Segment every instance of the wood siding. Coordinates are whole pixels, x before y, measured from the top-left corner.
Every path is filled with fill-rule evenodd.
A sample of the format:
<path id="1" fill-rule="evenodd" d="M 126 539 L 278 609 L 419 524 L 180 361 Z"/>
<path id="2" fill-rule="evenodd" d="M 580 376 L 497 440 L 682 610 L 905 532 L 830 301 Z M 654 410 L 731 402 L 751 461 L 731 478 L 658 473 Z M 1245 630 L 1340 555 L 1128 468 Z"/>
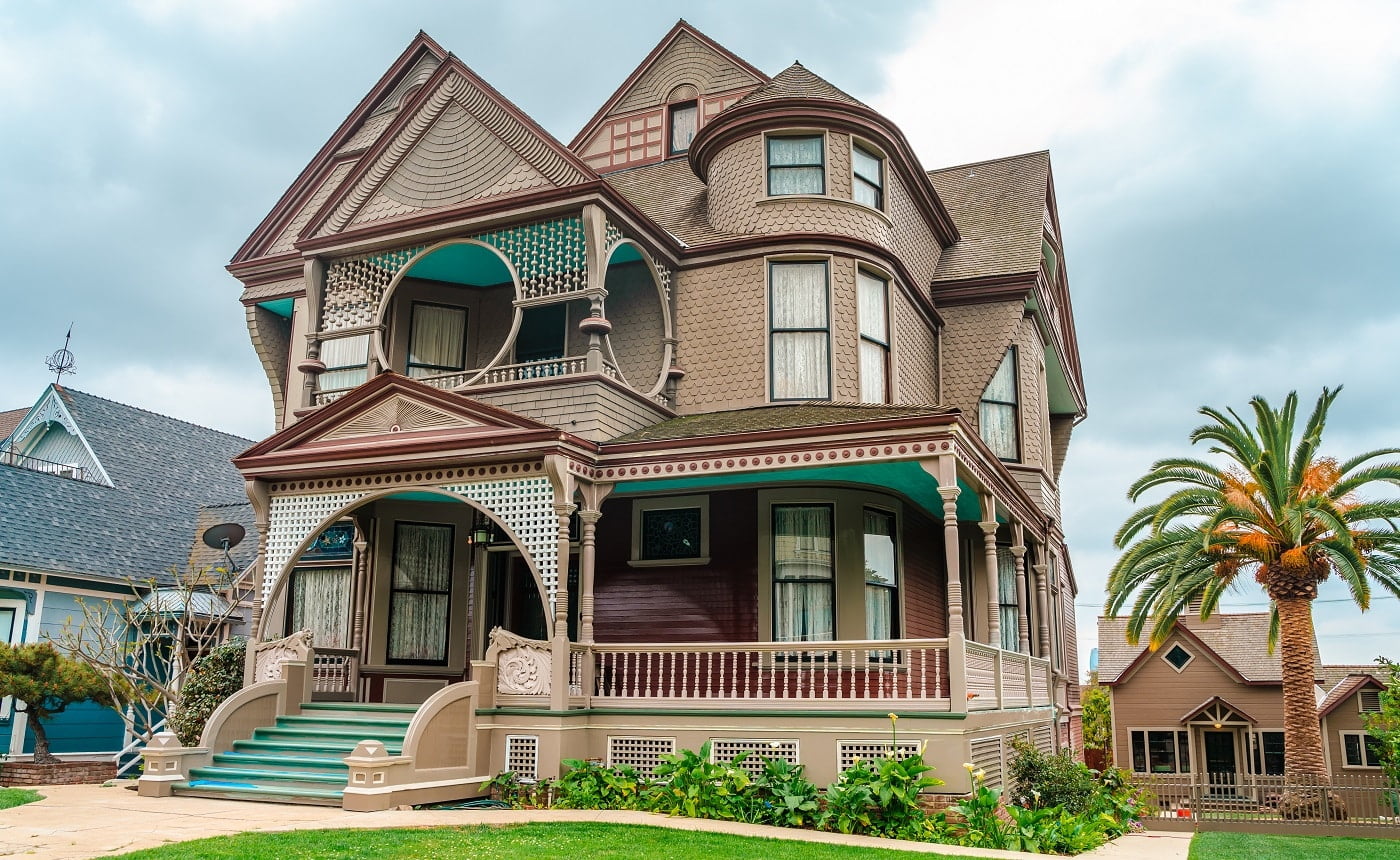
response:
<path id="1" fill-rule="evenodd" d="M 947 635 L 946 590 L 946 577 L 944 573 L 944 550 L 941 521 L 935 521 L 910 506 L 905 508 L 905 519 L 902 532 L 904 544 L 903 583 L 904 616 L 907 638 L 941 638 Z"/>

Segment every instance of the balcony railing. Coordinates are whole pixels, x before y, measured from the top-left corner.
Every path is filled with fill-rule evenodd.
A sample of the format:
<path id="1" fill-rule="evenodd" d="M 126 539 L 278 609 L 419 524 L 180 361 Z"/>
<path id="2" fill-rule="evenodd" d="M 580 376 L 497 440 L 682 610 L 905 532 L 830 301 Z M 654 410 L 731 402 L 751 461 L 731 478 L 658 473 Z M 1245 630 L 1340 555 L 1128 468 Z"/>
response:
<path id="1" fill-rule="evenodd" d="M 77 465 L 61 463 L 23 455 L 7 450 L 0 450 L 0 465 L 6 465 L 27 470 L 90 483 L 103 483 L 92 470 Z"/>
<path id="2" fill-rule="evenodd" d="M 969 711 L 988 710 L 1050 705 L 1051 700 L 1049 661 L 1025 654 L 1006 651 L 979 643 L 967 642 L 966 647 L 966 680 Z"/>

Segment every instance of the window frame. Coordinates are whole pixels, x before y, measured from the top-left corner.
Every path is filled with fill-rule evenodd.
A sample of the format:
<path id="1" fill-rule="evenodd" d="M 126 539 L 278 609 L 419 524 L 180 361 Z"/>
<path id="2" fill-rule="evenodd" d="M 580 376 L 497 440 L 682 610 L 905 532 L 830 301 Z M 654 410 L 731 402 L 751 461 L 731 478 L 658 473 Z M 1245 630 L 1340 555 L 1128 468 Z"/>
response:
<path id="1" fill-rule="evenodd" d="M 467 358 L 469 347 L 468 338 L 470 330 L 470 309 L 464 306 L 453 305 L 442 302 L 416 301 L 410 303 L 408 327 L 407 348 L 404 359 L 406 375 L 415 378 L 412 372 L 414 368 L 429 370 L 427 377 L 450 373 L 459 373 L 467 370 Z M 458 366 L 439 366 L 413 362 L 415 325 L 414 320 L 419 306 L 439 308 L 462 312 L 462 346 Z"/>
<path id="2" fill-rule="evenodd" d="M 997 543 L 997 554 L 998 617 L 1001 640 L 1000 646 L 1002 650 L 1019 654 L 1020 623 L 1023 610 L 1019 602 L 1019 591 L 1016 574 L 1015 557 L 1010 548 L 1010 544 Z M 1012 603 L 1005 603 L 1002 598 L 1002 562 L 1009 557 L 1010 563 L 1006 571 L 1010 574 Z M 1015 609 L 1015 619 L 1013 624 L 1007 627 L 1006 609 Z M 1009 648 L 1005 647 L 1009 641 L 1014 644 Z"/>
<path id="3" fill-rule="evenodd" d="M 298 563 L 289 574 L 286 587 L 286 607 L 284 628 L 287 636 L 299 631 L 294 621 L 297 611 L 295 579 L 299 574 L 306 572 L 322 572 L 334 570 L 346 572 L 345 609 L 345 628 L 342 632 L 346 644 L 338 647 L 349 649 L 352 645 L 353 594 L 354 586 L 354 563 L 353 559 L 344 560 Z M 313 645 L 326 648 L 333 647 L 320 643 L 316 643 L 313 635 Z"/>
<path id="4" fill-rule="evenodd" d="M 1273 754 L 1264 751 L 1264 735 L 1278 735 L 1278 744 L 1282 745 L 1283 728 L 1256 729 L 1248 733 L 1249 763 L 1253 770 L 1253 775 L 1270 776 L 1283 775 L 1286 764 L 1286 749 L 1276 753 L 1280 758 L 1281 764 L 1278 773 L 1269 773 L 1267 768 L 1268 756 Z"/>
<path id="5" fill-rule="evenodd" d="M 1161 659 L 1178 674 L 1182 672 L 1194 662 L 1196 655 L 1178 642 L 1173 642 L 1172 646 L 1161 653 Z M 1168 657 L 1171 653 L 1178 649 L 1187 655 L 1186 661 L 1178 668 Z"/>
<path id="6" fill-rule="evenodd" d="M 1015 430 L 1015 452 L 1013 457 L 1002 456 L 1000 452 L 993 451 L 1001 462 L 1022 463 L 1024 453 L 1022 444 L 1023 430 L 1021 422 L 1019 350 L 1016 344 L 1011 344 L 994 370 L 993 379 L 988 381 L 987 385 L 979 398 L 979 435 L 988 447 L 993 447 L 985 437 L 986 428 L 981 413 L 982 404 L 1011 408 L 1012 424 Z M 1004 401 L 991 399 L 987 396 L 993 380 L 1009 355 L 1011 366 L 1011 388 L 1016 397 L 1015 401 Z"/>
<path id="7" fill-rule="evenodd" d="M 634 499 L 631 506 L 631 554 L 627 563 L 630 567 L 641 568 L 688 566 L 701 566 L 710 564 L 710 496 L 706 494 L 683 496 L 664 496 Z M 643 557 L 643 540 L 642 527 L 645 512 L 660 510 L 679 510 L 698 509 L 700 513 L 700 544 L 698 554 L 693 557 L 666 559 L 651 559 Z"/>
<path id="8" fill-rule="evenodd" d="M 394 520 L 392 524 L 392 544 L 389 558 L 388 597 L 384 631 L 385 665 L 446 666 L 451 664 L 452 643 L 450 634 L 452 614 L 452 595 L 455 576 L 456 548 L 456 525 L 448 523 L 408 520 Z M 402 594 L 444 594 L 447 598 L 442 632 L 443 660 L 424 660 L 392 657 L 391 652 L 393 639 L 394 607 L 396 596 Z M 393 567 L 398 556 L 400 529 L 402 525 L 427 526 L 446 529 L 448 533 L 448 580 L 445 590 L 403 589 L 397 588 L 394 580 Z"/>
<path id="9" fill-rule="evenodd" d="M 21 598 L 2 598 L 0 602 L 0 610 L 9 610 L 13 612 L 13 617 L 9 640 L 0 640 L 5 645 L 15 645 L 26 644 L 24 639 L 28 618 L 28 602 Z M 13 696 L 2 696 L 0 700 L 0 720 L 10 720 L 13 715 Z"/>
<path id="10" fill-rule="evenodd" d="M 902 639 L 903 635 L 901 594 L 902 590 L 902 556 L 900 544 L 901 534 L 899 512 L 890 508 L 863 501 L 860 505 L 862 546 L 861 551 L 863 561 L 868 561 L 864 540 L 868 535 L 864 529 L 864 518 L 867 513 L 872 513 L 889 518 L 890 525 L 890 537 L 893 549 L 893 559 L 892 582 L 888 585 L 872 583 L 862 570 L 863 586 L 862 599 L 869 588 L 882 588 L 890 593 L 890 640 Z M 869 635 L 871 620 L 868 610 L 865 614 L 865 626 L 867 639 L 874 638 Z M 840 533 L 833 519 L 833 533 Z M 835 539 L 833 539 L 833 556 L 836 554 Z M 893 659 L 893 655 L 889 654 L 889 659 Z"/>
<path id="11" fill-rule="evenodd" d="M 373 351 L 370 332 L 365 331 L 345 333 L 337 332 L 335 336 L 322 338 L 318 345 L 318 355 L 324 358 L 327 344 L 336 341 L 346 341 L 356 338 L 363 338 L 365 345 L 364 351 L 365 357 L 363 364 L 331 365 L 327 364 L 324 370 L 318 375 L 316 388 L 317 392 L 338 391 L 348 391 L 368 381 L 369 375 L 368 371 L 369 361 Z M 330 373 L 363 370 L 364 378 L 350 385 L 325 387 L 323 382 Z"/>
<path id="12" fill-rule="evenodd" d="M 839 641 L 838 626 L 839 605 L 837 584 L 838 576 L 837 553 L 837 505 L 835 501 L 813 501 L 784 500 L 771 502 L 768 506 L 768 551 L 770 570 L 770 613 L 769 624 L 770 640 L 774 642 L 801 644 Z M 827 539 L 830 546 L 831 561 L 830 576 L 825 578 L 781 578 L 777 575 L 778 565 L 776 523 L 778 511 L 782 508 L 825 508 L 829 515 L 830 534 Z M 831 632 L 831 639 L 781 640 L 777 638 L 779 602 L 778 594 L 779 584 L 801 583 L 812 585 L 825 585 L 829 589 L 831 612 L 829 621 Z"/>
<path id="13" fill-rule="evenodd" d="M 676 149 L 674 145 L 674 116 L 677 111 L 689 108 L 694 110 L 695 114 L 694 130 L 692 134 L 691 142 L 700 129 L 700 120 L 701 114 L 699 97 L 666 105 L 665 137 L 667 152 L 667 158 L 683 155 L 688 152 L 690 143 L 688 142 L 685 148 Z"/>
<path id="14" fill-rule="evenodd" d="M 861 402 L 889 404 L 891 400 L 893 368 L 892 355 L 893 328 L 891 314 L 891 289 L 893 282 L 892 278 L 871 268 L 858 265 L 856 282 L 858 345 L 857 364 L 859 378 Z M 861 298 L 862 277 L 881 283 L 883 292 L 882 304 L 884 316 L 885 341 L 881 341 L 866 332 L 865 321 L 861 312 L 863 305 Z M 883 395 L 879 401 L 866 401 L 865 379 L 863 371 L 863 364 L 859 352 L 868 342 L 882 350 L 883 376 Z"/>
<path id="15" fill-rule="evenodd" d="M 1342 767 L 1346 769 L 1361 770 L 1381 770 L 1382 764 L 1378 754 L 1373 758 L 1368 749 L 1368 740 L 1379 744 L 1369 733 L 1363 730 L 1342 730 L 1338 732 L 1341 749 Z M 1358 737 L 1358 750 L 1360 754 L 1360 764 L 1350 764 L 1347 740 L 1350 735 Z M 1367 760 L 1373 760 L 1376 764 L 1368 764 Z"/>
<path id="16" fill-rule="evenodd" d="M 795 130 L 766 134 L 764 139 L 765 192 L 767 197 L 816 196 L 827 196 L 827 136 L 825 131 L 814 131 L 804 132 Z M 820 144 L 820 160 L 816 163 L 781 165 L 772 165 L 772 140 L 817 140 Z M 774 170 L 781 171 L 787 169 L 810 169 L 815 167 L 820 170 L 821 181 L 819 189 L 815 191 L 777 192 L 773 190 Z"/>
<path id="17" fill-rule="evenodd" d="M 828 257 L 765 257 L 765 273 L 767 285 L 768 375 L 768 402 L 831 401 L 834 384 L 832 329 L 832 259 Z M 775 335 L 782 333 L 821 333 L 825 335 L 826 376 L 824 396 L 778 397 L 776 393 L 776 375 Z M 825 326 L 820 328 L 777 328 L 774 324 L 774 281 L 773 274 L 776 267 L 787 265 L 807 265 L 820 264 L 824 270 L 824 301 L 822 305 L 825 317 Z"/>
<path id="18" fill-rule="evenodd" d="M 888 179 L 888 159 L 881 150 L 868 143 L 853 136 L 851 140 L 852 149 L 851 164 L 852 202 L 883 212 L 886 208 L 886 195 L 885 191 Z M 857 150 L 877 162 L 879 173 L 879 183 L 873 183 L 858 171 L 856 157 Z M 876 203 L 872 205 L 857 199 L 856 190 L 863 186 L 873 189 Z"/>
<path id="19" fill-rule="evenodd" d="M 1193 761 L 1190 731 L 1179 727 L 1132 727 L 1127 730 L 1128 748 L 1128 764 L 1133 773 L 1145 775 L 1162 774 L 1184 775 L 1193 773 L 1192 767 Z M 1151 734 L 1171 734 L 1173 746 L 1173 771 L 1154 770 L 1152 764 Z M 1138 762 L 1135 735 L 1142 735 L 1143 763 L 1146 768 L 1140 771 L 1137 767 Z M 1187 754 L 1182 756 L 1183 747 Z"/>

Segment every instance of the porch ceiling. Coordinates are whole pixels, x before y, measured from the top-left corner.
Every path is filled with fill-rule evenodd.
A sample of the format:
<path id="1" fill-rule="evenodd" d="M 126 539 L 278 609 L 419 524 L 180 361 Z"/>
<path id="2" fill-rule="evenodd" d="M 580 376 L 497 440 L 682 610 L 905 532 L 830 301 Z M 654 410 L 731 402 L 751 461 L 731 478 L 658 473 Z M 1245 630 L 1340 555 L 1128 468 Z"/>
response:
<path id="1" fill-rule="evenodd" d="M 832 483 L 858 485 L 897 492 L 917 504 L 936 519 L 942 519 L 943 511 L 937 480 L 914 461 L 894 461 L 752 472 L 718 473 L 672 478 L 617 482 L 613 495 L 634 495 L 704 489 L 719 490 L 743 486 Z M 958 484 L 962 491 L 958 498 L 957 516 L 959 520 L 977 521 L 981 519 L 980 503 L 976 492 L 959 477 Z M 998 512 L 997 521 L 1005 522 L 1004 516 Z"/>

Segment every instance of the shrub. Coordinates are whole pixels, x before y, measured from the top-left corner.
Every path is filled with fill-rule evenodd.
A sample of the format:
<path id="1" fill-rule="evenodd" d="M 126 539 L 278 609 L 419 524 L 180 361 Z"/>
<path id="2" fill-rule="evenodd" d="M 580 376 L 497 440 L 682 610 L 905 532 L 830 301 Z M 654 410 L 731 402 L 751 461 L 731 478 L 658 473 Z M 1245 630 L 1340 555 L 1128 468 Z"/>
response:
<path id="1" fill-rule="evenodd" d="M 233 639 L 216 647 L 194 661 L 186 676 L 179 706 L 169 717 L 168 724 L 184 746 L 194 746 L 198 744 L 209 718 L 218 705 L 242 688 L 246 647 L 246 639 Z"/>
<path id="2" fill-rule="evenodd" d="M 1014 753 L 1008 769 L 1011 786 L 1008 799 L 1014 804 L 1028 809 L 1040 809 L 1057 806 L 1072 814 L 1078 815 L 1093 809 L 1101 786 L 1095 772 L 1073 759 L 1067 751 L 1056 753 L 1044 753 L 1024 740 L 1014 739 L 1011 743 Z"/>
<path id="3" fill-rule="evenodd" d="M 724 820 L 749 820 L 750 804 L 744 794 L 751 781 L 747 772 L 731 764 L 710 762 L 710 745 L 707 741 L 698 752 L 684 750 L 674 755 L 663 755 L 661 764 L 654 769 L 655 780 L 642 791 L 642 808 L 671 815 Z M 742 761 L 742 757 L 736 757 L 735 762 Z"/>
<path id="4" fill-rule="evenodd" d="M 790 763 L 782 759 L 764 758 L 764 771 L 751 783 L 748 798 L 751 811 L 749 819 L 755 822 L 787 827 L 804 827 L 814 824 L 821 811 L 820 795 L 816 786 L 804 776 L 804 765 Z"/>
<path id="5" fill-rule="evenodd" d="M 643 784 L 635 770 L 629 766 L 607 767 L 597 762 L 574 759 L 566 759 L 561 763 L 570 770 L 555 784 L 554 806 L 561 808 L 582 809 L 638 809 Z"/>

